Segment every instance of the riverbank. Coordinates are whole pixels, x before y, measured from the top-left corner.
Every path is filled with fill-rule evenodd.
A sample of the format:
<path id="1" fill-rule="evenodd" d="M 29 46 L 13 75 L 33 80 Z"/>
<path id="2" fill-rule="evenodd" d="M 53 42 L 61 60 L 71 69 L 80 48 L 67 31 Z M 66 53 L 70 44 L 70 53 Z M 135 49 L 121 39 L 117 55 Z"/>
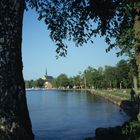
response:
<path id="1" fill-rule="evenodd" d="M 137 117 L 138 111 L 138 104 L 137 106 L 136 101 L 131 101 L 130 96 L 129 94 L 130 90 L 98 90 L 88 89 L 88 91 L 92 94 L 97 95 L 95 96 L 99 96 L 113 103 L 114 104 L 118 105 L 120 108 L 124 110 L 127 114 L 128 115 L 133 119 L 135 119 Z"/>
<path id="2" fill-rule="evenodd" d="M 121 126 L 112 127 L 106 128 L 97 128 L 95 131 L 95 137 L 89 138 L 85 138 L 85 140 L 113 140 L 128 140 L 128 137 L 130 139 L 135 140 L 135 136 L 137 138 L 135 133 L 139 130 L 139 126 L 137 122 L 131 122 L 131 120 L 136 120 L 136 119 L 138 112 L 138 103 L 137 105 L 136 101 L 131 101 L 129 93 L 130 93 L 130 90 L 111 90 L 97 90 L 89 89 L 88 91 L 92 94 L 99 96 L 113 103 L 114 104 L 118 105 L 122 109 L 131 117 L 130 121 L 130 122 L 126 122 Z M 124 136 L 123 132 L 124 130 L 126 134 Z M 129 137 L 133 137 L 131 139 Z M 135 125 L 136 123 L 137 125 L 137 126 Z M 128 130 L 129 129 L 131 130 Z"/>
<path id="3" fill-rule="evenodd" d="M 75 91 L 88 91 L 90 93 L 105 99 L 114 104 L 115 104 L 121 108 L 120 111 L 122 111 L 122 110 L 129 116 L 133 119 L 135 119 L 138 113 L 138 107 L 136 103 L 136 101 L 131 101 L 130 94 L 130 89 L 121 89 L 107 90 L 103 90 L 87 89 L 52 89 L 54 90 Z"/>

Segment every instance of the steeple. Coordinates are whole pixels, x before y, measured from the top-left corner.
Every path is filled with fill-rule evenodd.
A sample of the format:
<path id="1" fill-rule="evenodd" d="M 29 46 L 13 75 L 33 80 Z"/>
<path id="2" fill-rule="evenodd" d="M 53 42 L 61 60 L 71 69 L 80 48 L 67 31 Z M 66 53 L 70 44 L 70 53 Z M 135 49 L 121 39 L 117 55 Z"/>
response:
<path id="1" fill-rule="evenodd" d="M 47 71 L 47 67 L 45 73 L 45 78 L 47 79 L 48 76 Z"/>

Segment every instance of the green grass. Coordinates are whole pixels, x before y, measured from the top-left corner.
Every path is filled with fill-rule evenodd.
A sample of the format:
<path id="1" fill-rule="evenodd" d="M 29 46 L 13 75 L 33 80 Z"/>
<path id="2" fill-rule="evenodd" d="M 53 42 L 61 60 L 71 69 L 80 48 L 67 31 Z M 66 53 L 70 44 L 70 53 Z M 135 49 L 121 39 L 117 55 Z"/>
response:
<path id="1" fill-rule="evenodd" d="M 120 98 L 124 100 L 130 100 L 130 89 L 116 89 L 112 90 L 98 90 L 96 91 L 105 95 L 112 96 L 114 96 Z"/>

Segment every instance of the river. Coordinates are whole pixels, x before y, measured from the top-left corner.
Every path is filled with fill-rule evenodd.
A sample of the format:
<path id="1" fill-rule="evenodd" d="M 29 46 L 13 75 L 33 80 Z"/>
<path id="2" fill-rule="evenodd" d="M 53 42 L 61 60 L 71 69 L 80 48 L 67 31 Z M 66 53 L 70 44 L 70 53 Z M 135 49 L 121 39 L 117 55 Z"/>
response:
<path id="1" fill-rule="evenodd" d="M 82 140 L 86 137 L 94 136 L 96 127 L 110 127 L 123 124 L 123 123 L 129 119 L 129 118 L 122 110 L 121 112 L 119 107 L 103 99 L 93 95 L 84 91 L 80 92 L 76 91 L 70 91 L 50 90 L 34 90 L 30 91 L 27 91 L 27 99 L 29 111 L 32 123 L 33 131 L 35 135 L 35 140 Z"/>

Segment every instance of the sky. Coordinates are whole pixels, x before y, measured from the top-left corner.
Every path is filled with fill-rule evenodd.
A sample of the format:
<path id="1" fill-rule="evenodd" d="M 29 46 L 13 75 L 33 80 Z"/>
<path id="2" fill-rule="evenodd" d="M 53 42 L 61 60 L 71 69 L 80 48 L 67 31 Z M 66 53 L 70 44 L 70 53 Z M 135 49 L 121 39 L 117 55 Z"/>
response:
<path id="1" fill-rule="evenodd" d="M 56 55 L 57 55 L 55 51 L 57 47 L 50 38 L 49 36 L 49 32 L 44 22 L 45 21 L 40 21 L 36 18 L 38 17 L 35 11 L 31 10 L 30 10 L 24 13 L 23 28 L 22 52 L 23 66 L 23 71 L 24 79 L 27 80 L 42 78 L 45 74 L 47 68 L 47 73 L 51 76 L 56 77 L 62 73 L 64 73 L 68 75 L 69 76 L 74 76 L 78 74 L 79 72 L 83 72 L 88 66 L 95 67 L 93 68 L 103 67 L 106 65 L 115 66 L 119 61 L 120 60 L 124 58 L 125 57 L 117 57 L 116 54 L 117 51 L 115 49 L 110 51 L 111 52 L 107 53 L 106 52 L 107 45 L 103 39 L 103 38 L 98 37 L 94 39 L 94 44 L 88 43 L 82 46 L 77 48 L 74 43 L 75 42 L 67 42 L 68 46 L 68 55 L 65 57 L 61 57 L 58 59 L 56 59 Z"/>

